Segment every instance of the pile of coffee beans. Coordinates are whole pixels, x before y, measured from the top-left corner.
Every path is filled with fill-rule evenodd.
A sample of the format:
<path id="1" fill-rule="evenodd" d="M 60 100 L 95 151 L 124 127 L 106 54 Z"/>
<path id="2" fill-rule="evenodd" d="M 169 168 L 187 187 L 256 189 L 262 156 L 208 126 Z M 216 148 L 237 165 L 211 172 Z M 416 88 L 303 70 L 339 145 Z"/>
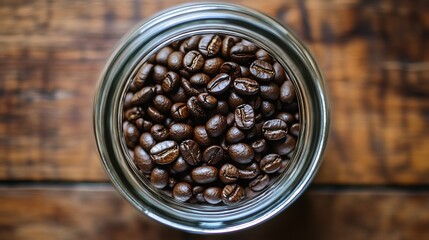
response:
<path id="1" fill-rule="evenodd" d="M 294 87 L 281 65 L 265 50 L 246 40 L 231 36 L 219 35 L 196 35 L 180 41 L 176 41 L 161 49 L 140 67 L 131 81 L 123 103 L 123 127 L 124 139 L 134 163 L 142 174 L 162 193 L 182 202 L 219 205 L 223 204 L 232 205 L 254 196 L 268 187 L 272 181 L 287 169 L 300 131 L 298 104 Z"/>

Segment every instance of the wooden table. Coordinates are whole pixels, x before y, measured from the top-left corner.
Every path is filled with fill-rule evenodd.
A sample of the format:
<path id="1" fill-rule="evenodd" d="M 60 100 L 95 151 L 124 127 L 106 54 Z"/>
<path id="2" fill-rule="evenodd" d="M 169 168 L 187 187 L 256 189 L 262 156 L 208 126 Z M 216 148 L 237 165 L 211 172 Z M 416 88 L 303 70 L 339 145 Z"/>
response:
<path id="1" fill-rule="evenodd" d="M 203 237 L 182 232 L 157 223 L 138 213 L 113 189 L 101 167 L 95 146 L 92 128 L 92 102 L 98 75 L 115 42 L 140 20 L 156 12 L 185 1 L 117 0 L 72 1 L 62 0 L 1 0 L 0 5 L 0 239 L 270 239 L 275 237 L 304 239 L 429 239 L 429 1 L 374 1 L 340 0 L 333 1 L 295 0 L 233 1 L 259 10 L 288 25 L 306 42 L 320 64 L 329 88 L 332 104 L 332 128 L 323 164 L 312 186 L 292 207 L 266 223 L 251 229 L 232 234 Z"/>

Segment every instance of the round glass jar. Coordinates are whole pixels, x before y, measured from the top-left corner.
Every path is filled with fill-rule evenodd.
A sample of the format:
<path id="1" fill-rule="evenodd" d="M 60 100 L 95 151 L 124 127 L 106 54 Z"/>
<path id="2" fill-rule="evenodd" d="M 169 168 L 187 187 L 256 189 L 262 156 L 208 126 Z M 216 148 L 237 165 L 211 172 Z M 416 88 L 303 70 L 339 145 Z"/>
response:
<path id="1" fill-rule="evenodd" d="M 212 3 L 202 3 L 182 6 L 167 10 L 145 21 L 125 36 L 119 43 L 102 71 L 94 104 L 94 126 L 96 141 L 103 165 L 109 177 L 116 188 L 131 204 L 141 212 L 158 221 L 173 227 L 195 233 L 223 233 L 251 227 L 268 219 L 285 209 L 300 196 L 312 180 L 320 164 L 328 135 L 330 118 L 327 93 L 323 78 L 316 63 L 304 45 L 294 36 L 292 32 L 271 18 L 254 10 L 235 5 Z M 178 202 L 160 193 L 145 177 L 140 174 L 134 165 L 123 140 L 122 119 L 122 110 L 125 94 L 132 77 L 140 66 L 154 53 L 163 47 L 179 39 L 201 34 L 222 34 L 234 36 L 250 41 L 267 51 L 282 65 L 295 87 L 299 106 L 300 134 L 288 168 L 266 189 L 256 196 L 233 206 L 213 206 Z"/>

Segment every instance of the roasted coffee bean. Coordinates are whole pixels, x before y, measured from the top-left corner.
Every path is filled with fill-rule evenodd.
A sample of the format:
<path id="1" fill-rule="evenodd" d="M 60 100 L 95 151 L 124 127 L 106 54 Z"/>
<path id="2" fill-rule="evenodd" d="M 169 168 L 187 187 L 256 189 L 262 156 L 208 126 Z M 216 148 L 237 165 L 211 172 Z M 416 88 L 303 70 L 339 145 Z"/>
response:
<path id="1" fill-rule="evenodd" d="M 237 63 L 233 62 L 224 62 L 220 67 L 219 71 L 221 72 L 219 73 L 225 73 L 229 75 L 234 79 L 241 76 L 241 69 L 239 65 Z"/>
<path id="2" fill-rule="evenodd" d="M 205 126 L 207 132 L 210 137 L 218 137 L 223 134 L 223 133 L 226 129 L 227 128 L 226 119 L 225 117 L 219 114 L 212 116 L 208 121 L 207 121 Z"/>
<path id="3" fill-rule="evenodd" d="M 171 168 L 171 170 L 175 173 L 181 173 L 189 169 L 190 167 L 190 165 L 183 159 L 184 158 L 180 156 L 172 163 Z"/>
<path id="4" fill-rule="evenodd" d="M 270 63 L 260 60 L 256 60 L 252 62 L 249 68 L 250 72 L 251 75 L 258 80 L 265 82 L 271 81 L 274 77 L 275 75 L 275 71 L 273 67 Z"/>
<path id="5" fill-rule="evenodd" d="M 145 84 L 148 79 L 151 75 L 153 70 L 153 66 L 155 65 L 148 63 L 144 63 L 136 75 L 133 79 L 132 83 L 130 85 L 130 90 L 133 92 L 135 92 L 141 89 Z"/>
<path id="6" fill-rule="evenodd" d="M 258 82 L 249 78 L 236 78 L 233 82 L 233 86 L 236 93 L 243 95 L 254 95 L 258 93 L 260 89 Z"/>
<path id="7" fill-rule="evenodd" d="M 247 130 L 245 130 L 245 138 L 248 140 L 253 141 L 257 136 L 257 130 L 255 126 L 253 126 L 253 127 Z"/>
<path id="8" fill-rule="evenodd" d="M 201 163 L 201 153 L 199 145 L 193 140 L 189 139 L 184 141 L 180 144 L 180 152 L 182 156 L 187 163 L 191 165 L 197 165 L 200 161 Z"/>
<path id="9" fill-rule="evenodd" d="M 163 48 L 156 54 L 156 62 L 159 64 L 163 64 L 161 65 L 167 66 L 167 61 L 168 57 L 174 50 L 174 49 L 168 46 Z"/>
<path id="10" fill-rule="evenodd" d="M 165 74 L 164 78 L 161 83 L 162 90 L 167 93 L 169 93 L 175 91 L 178 87 L 180 83 L 180 77 L 177 73 L 170 71 Z"/>
<path id="11" fill-rule="evenodd" d="M 191 138 L 193 134 L 193 130 L 191 126 L 187 124 L 183 123 L 174 123 L 176 124 L 172 124 L 169 129 L 169 134 L 170 138 L 178 142 Z"/>
<path id="12" fill-rule="evenodd" d="M 227 116 L 227 125 L 228 127 L 232 127 L 235 122 L 235 116 L 233 112 L 229 112 Z"/>
<path id="13" fill-rule="evenodd" d="M 149 174 L 154 167 L 155 165 L 150 156 L 141 146 L 137 146 L 134 148 L 133 161 L 138 168 L 145 174 Z"/>
<path id="14" fill-rule="evenodd" d="M 189 200 L 192 196 L 192 186 L 188 183 L 184 182 L 180 182 L 176 184 L 175 185 L 173 189 L 173 198 L 178 201 L 181 202 L 185 202 Z"/>
<path id="15" fill-rule="evenodd" d="M 263 49 L 260 49 L 256 52 L 255 57 L 256 55 L 256 59 L 264 61 L 270 63 L 272 62 L 272 58 L 268 52 Z"/>
<path id="16" fill-rule="evenodd" d="M 215 95 L 219 95 L 227 91 L 229 88 L 232 82 L 231 77 L 227 74 L 225 73 L 221 73 L 217 75 L 207 84 L 207 90 L 210 94 Z"/>
<path id="17" fill-rule="evenodd" d="M 127 110 L 124 115 L 125 115 L 125 119 L 131 122 L 132 122 L 138 119 L 139 118 L 143 117 L 144 112 L 142 108 L 140 107 L 134 107 L 132 108 Z"/>
<path id="18" fill-rule="evenodd" d="M 153 106 L 159 111 L 164 113 L 169 112 L 172 105 L 172 103 L 170 99 L 163 95 L 158 95 L 153 98 Z"/>
<path id="19" fill-rule="evenodd" d="M 229 128 L 225 136 L 225 140 L 229 143 L 237 143 L 242 141 L 245 137 L 245 133 L 238 128 L 234 126 L 230 127 L 232 128 Z"/>
<path id="20" fill-rule="evenodd" d="M 129 148 L 133 149 L 134 147 L 138 142 L 140 135 L 140 133 L 136 126 L 134 124 L 127 122 L 125 123 L 124 124 L 124 130 L 123 128 L 125 141 Z"/>
<path id="21" fill-rule="evenodd" d="M 293 102 L 296 98 L 296 95 L 295 90 L 291 81 L 286 81 L 281 85 L 280 92 L 280 100 L 284 103 L 289 103 Z"/>
<path id="22" fill-rule="evenodd" d="M 148 115 L 154 122 L 161 123 L 166 119 L 165 115 L 164 115 L 155 108 L 151 106 L 147 108 L 147 113 Z"/>
<path id="23" fill-rule="evenodd" d="M 245 78 L 251 77 L 250 71 L 248 67 L 244 66 L 240 66 L 241 73 L 241 77 L 247 77 Z"/>
<path id="24" fill-rule="evenodd" d="M 185 54 L 183 61 L 183 65 L 185 70 L 192 73 L 199 71 L 203 67 L 204 63 L 204 59 L 203 54 L 202 56 L 200 52 L 193 50 Z"/>
<path id="25" fill-rule="evenodd" d="M 252 179 L 258 176 L 260 172 L 260 169 L 257 163 L 254 162 L 247 166 L 246 166 L 243 168 L 238 169 L 239 174 L 239 178 L 242 179 Z"/>
<path id="26" fill-rule="evenodd" d="M 272 173 L 276 172 L 280 169 L 282 160 L 279 154 L 268 154 L 263 157 L 260 162 L 260 169 L 266 173 Z"/>
<path id="27" fill-rule="evenodd" d="M 266 139 L 259 139 L 255 141 L 251 144 L 252 149 L 253 147 L 254 152 L 259 153 L 260 153 L 264 152 L 267 148 L 267 144 L 265 140 Z"/>
<path id="28" fill-rule="evenodd" d="M 201 184 L 205 184 L 213 182 L 217 180 L 218 178 L 218 169 L 212 166 L 202 166 L 194 168 L 191 172 L 191 176 L 194 182 Z"/>
<path id="29" fill-rule="evenodd" d="M 225 186 L 222 191 L 222 200 L 224 204 L 229 205 L 233 205 L 239 202 L 246 197 L 244 188 L 237 184 L 231 184 Z"/>
<path id="30" fill-rule="evenodd" d="M 262 127 L 262 132 L 265 139 L 270 141 L 274 141 L 279 140 L 286 137 L 288 130 L 287 124 L 283 121 L 279 119 L 273 119 L 265 122 Z"/>
<path id="31" fill-rule="evenodd" d="M 150 131 L 150 129 L 153 125 L 153 123 L 149 121 L 142 119 L 144 118 L 140 118 L 136 120 L 135 123 L 139 130 L 146 131 Z"/>
<path id="32" fill-rule="evenodd" d="M 228 36 L 223 38 L 221 49 L 221 53 L 224 58 L 229 58 L 230 56 L 230 51 L 233 46 L 234 46 L 235 42 L 234 38 Z"/>
<path id="33" fill-rule="evenodd" d="M 161 95 L 165 93 L 163 92 L 161 84 L 157 84 L 153 87 L 155 88 L 155 93 Z"/>
<path id="34" fill-rule="evenodd" d="M 198 101 L 197 97 L 193 96 L 189 98 L 187 102 L 187 107 L 188 111 L 193 117 L 200 118 L 206 117 L 207 113 L 206 111 L 201 105 Z"/>
<path id="35" fill-rule="evenodd" d="M 296 123 L 292 125 L 289 129 L 289 131 L 293 136 L 297 137 L 299 136 L 300 128 L 300 124 L 298 123 Z"/>
<path id="36" fill-rule="evenodd" d="M 187 174 L 185 175 L 178 180 L 181 181 L 186 182 L 192 185 L 195 183 L 192 179 L 191 175 L 189 174 Z"/>
<path id="37" fill-rule="evenodd" d="M 287 159 L 283 159 L 281 165 L 280 170 L 279 168 L 278 173 L 282 173 L 289 167 L 290 163 L 290 159 L 286 158 Z"/>
<path id="38" fill-rule="evenodd" d="M 204 108 L 208 109 L 212 109 L 216 107 L 217 105 L 217 99 L 213 96 L 207 93 L 202 93 L 198 95 L 197 98 L 199 102 Z"/>
<path id="39" fill-rule="evenodd" d="M 236 182 L 239 178 L 239 172 L 238 168 L 231 164 L 227 163 L 222 165 L 219 171 L 219 178 L 223 183 L 227 184 Z"/>
<path id="40" fill-rule="evenodd" d="M 191 50 L 196 50 L 198 47 L 199 42 L 201 38 L 201 36 L 193 36 L 183 41 L 179 48 L 181 52 L 185 53 Z"/>
<path id="41" fill-rule="evenodd" d="M 208 75 L 211 76 L 213 76 L 219 73 L 219 70 L 224 61 L 221 58 L 217 57 L 216 58 L 212 58 L 206 59 L 206 60 L 203 67 L 203 72 Z"/>
<path id="42" fill-rule="evenodd" d="M 280 90 L 278 86 L 274 83 L 270 83 L 267 85 L 260 85 L 260 94 L 259 94 L 263 99 L 272 100 L 274 100 L 273 101 L 278 99 L 280 94 Z"/>
<path id="43" fill-rule="evenodd" d="M 145 133 L 142 133 L 139 139 L 139 143 L 142 148 L 147 151 L 151 151 L 150 150 L 156 143 L 156 142 L 152 135 L 148 132 L 143 132 Z"/>
<path id="44" fill-rule="evenodd" d="M 199 193 L 195 195 L 195 198 L 197 202 L 202 203 L 206 203 L 206 201 L 204 197 L 204 194 L 203 193 Z"/>
<path id="45" fill-rule="evenodd" d="M 211 79 L 207 74 L 201 73 L 197 73 L 193 75 L 192 76 L 189 80 L 192 85 L 199 86 L 206 86 L 209 82 Z"/>
<path id="46" fill-rule="evenodd" d="M 229 95 L 228 99 L 228 103 L 231 108 L 234 109 L 238 106 L 246 103 L 246 100 L 242 97 L 236 93 L 235 92 L 231 92 Z"/>
<path id="47" fill-rule="evenodd" d="M 161 84 L 164 79 L 165 75 L 168 73 L 168 69 L 165 67 L 161 65 L 155 65 L 154 67 L 153 74 L 153 78 L 157 84 L 158 83 Z"/>
<path id="48" fill-rule="evenodd" d="M 279 87 L 286 79 L 286 75 L 284 70 L 282 66 L 277 62 L 273 64 L 273 66 L 275 73 L 274 80 L 273 80 Z"/>
<path id="49" fill-rule="evenodd" d="M 214 143 L 214 139 L 213 139 L 207 134 L 206 129 L 204 125 L 202 125 L 194 127 L 194 139 L 199 145 L 204 146 L 209 146 L 213 144 Z"/>
<path id="50" fill-rule="evenodd" d="M 268 185 L 270 181 L 268 174 L 263 174 L 265 175 L 260 175 L 258 176 L 253 180 L 249 183 L 249 188 L 254 191 L 260 191 L 266 188 Z"/>
<path id="51" fill-rule="evenodd" d="M 174 104 L 173 104 L 170 110 L 171 115 L 175 121 L 182 121 L 186 120 L 189 116 L 188 110 L 186 104 L 184 103 L 176 103 Z"/>
<path id="52" fill-rule="evenodd" d="M 172 125 L 176 123 L 177 122 L 174 122 L 172 118 L 166 118 L 164 122 L 164 126 L 168 128 L 172 127 L 170 126 Z"/>
<path id="53" fill-rule="evenodd" d="M 167 140 L 156 144 L 150 150 L 150 155 L 153 161 L 158 164 L 163 165 L 170 163 L 177 159 L 179 155 L 179 148 L 176 142 L 171 140 Z"/>
<path id="54" fill-rule="evenodd" d="M 182 78 L 180 82 L 181 84 L 181 86 L 185 92 L 187 96 L 196 96 L 200 94 L 201 92 L 192 86 L 190 82 L 184 78 Z"/>
<path id="55" fill-rule="evenodd" d="M 263 116 L 268 118 L 269 117 L 273 116 L 275 114 L 276 108 L 274 104 L 268 101 L 262 101 L 261 106 L 261 110 L 260 110 Z"/>
<path id="56" fill-rule="evenodd" d="M 204 150 L 202 157 L 202 160 L 206 163 L 210 165 L 215 165 L 219 163 L 224 157 L 224 151 L 220 146 L 216 145 L 213 145 Z"/>
<path id="57" fill-rule="evenodd" d="M 195 185 L 197 186 L 193 186 L 192 189 L 192 194 L 195 195 L 200 194 L 198 193 L 203 193 L 205 189 L 204 187 L 200 185 Z"/>
<path id="58" fill-rule="evenodd" d="M 255 122 L 254 118 L 255 116 L 253 108 L 249 105 L 247 104 L 243 104 L 235 108 L 235 121 L 237 125 L 238 128 L 245 130 L 252 128 L 254 126 Z"/>
<path id="59" fill-rule="evenodd" d="M 260 106 L 261 108 L 262 103 L 262 99 L 258 96 L 252 96 L 252 99 L 247 103 L 255 110 L 259 110 Z"/>
<path id="60" fill-rule="evenodd" d="M 294 150 L 296 143 L 296 138 L 289 134 L 287 134 L 285 138 L 283 140 L 274 142 L 273 149 L 274 152 L 282 156 L 284 156 L 288 154 Z"/>
<path id="61" fill-rule="evenodd" d="M 198 50 L 206 57 L 212 57 L 216 55 L 220 50 L 222 43 L 222 39 L 217 35 L 206 35 L 201 38 L 198 46 Z"/>
<path id="62" fill-rule="evenodd" d="M 229 106 L 227 102 L 226 101 L 218 100 L 218 102 L 217 106 L 215 110 L 215 114 L 216 113 L 223 115 L 227 115 L 229 112 Z"/>
<path id="63" fill-rule="evenodd" d="M 252 148 L 247 144 L 243 143 L 236 143 L 238 144 L 233 144 L 227 147 L 228 151 L 227 152 L 233 161 L 244 164 L 249 163 L 251 162 L 254 157 L 254 152 Z"/>
<path id="64" fill-rule="evenodd" d="M 209 187 L 204 190 L 203 196 L 206 202 L 214 205 L 220 203 L 222 200 L 222 189 L 218 187 Z"/>
<path id="65" fill-rule="evenodd" d="M 132 105 L 140 105 L 148 102 L 152 100 L 152 99 L 155 95 L 155 89 L 152 87 L 145 87 L 143 88 L 134 94 L 131 100 Z"/>
<path id="66" fill-rule="evenodd" d="M 168 68 L 172 70 L 177 71 L 181 69 L 182 69 L 183 65 L 182 63 L 183 61 L 184 55 L 185 54 L 179 51 L 174 51 L 168 56 L 167 63 Z"/>
<path id="67" fill-rule="evenodd" d="M 166 140 L 169 136 L 169 132 L 167 128 L 160 124 L 157 124 L 153 125 L 150 131 L 150 133 L 155 140 L 158 141 L 162 141 Z"/>
<path id="68" fill-rule="evenodd" d="M 154 187 L 161 189 L 162 188 L 166 187 L 168 184 L 169 175 L 167 171 L 161 168 L 155 167 L 152 171 L 150 175 L 150 181 Z"/>
<path id="69" fill-rule="evenodd" d="M 286 124 L 292 124 L 295 120 L 294 116 L 290 113 L 286 112 L 281 112 L 276 115 L 276 118 L 283 120 Z"/>
<path id="70" fill-rule="evenodd" d="M 170 177 L 169 176 L 168 183 L 168 187 L 173 188 L 176 184 L 177 182 L 174 178 Z"/>
<path id="71" fill-rule="evenodd" d="M 254 161 L 257 163 L 259 163 L 262 158 L 262 155 L 259 153 L 255 153 Z"/>
<path id="72" fill-rule="evenodd" d="M 256 51 L 258 50 L 257 47 L 242 44 L 238 43 L 233 46 L 230 51 L 230 56 L 233 61 L 243 64 L 248 64 L 248 63 L 253 61 L 256 57 Z"/>
<path id="73" fill-rule="evenodd" d="M 132 102 L 131 102 L 133 97 L 133 93 L 132 92 L 128 92 L 125 96 L 124 100 L 124 104 L 123 106 L 124 110 L 126 110 L 132 107 Z"/>
<path id="74" fill-rule="evenodd" d="M 180 46 L 182 42 L 182 40 L 177 40 L 173 42 L 169 45 L 175 50 L 179 49 Z"/>

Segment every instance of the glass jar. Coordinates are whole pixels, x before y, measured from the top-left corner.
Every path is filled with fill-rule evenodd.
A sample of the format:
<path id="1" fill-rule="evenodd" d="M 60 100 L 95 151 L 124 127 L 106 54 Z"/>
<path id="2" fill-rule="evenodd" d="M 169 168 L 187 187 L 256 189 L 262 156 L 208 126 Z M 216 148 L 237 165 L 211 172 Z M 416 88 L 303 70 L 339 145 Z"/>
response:
<path id="1" fill-rule="evenodd" d="M 104 168 L 117 190 L 139 211 L 160 222 L 173 227 L 195 233 L 223 233 L 251 227 L 268 219 L 285 209 L 299 197 L 310 183 L 320 165 L 328 134 L 329 122 L 329 110 L 328 97 L 323 78 L 316 63 L 305 46 L 296 38 L 292 32 L 271 18 L 254 10 L 235 5 L 215 3 L 202 3 L 182 6 L 164 11 L 140 24 L 120 41 L 104 68 L 102 72 L 94 104 L 94 125 L 96 141 Z M 121 111 L 127 87 L 136 69 L 158 50 L 176 40 L 192 36 L 211 33 L 224 34 L 239 37 L 253 42 L 270 53 L 285 69 L 296 89 L 300 115 L 300 135 L 288 169 L 283 173 L 265 190 L 255 197 L 233 206 L 212 206 L 180 203 L 159 193 L 145 178 L 141 176 L 133 165 L 123 140 Z"/>

